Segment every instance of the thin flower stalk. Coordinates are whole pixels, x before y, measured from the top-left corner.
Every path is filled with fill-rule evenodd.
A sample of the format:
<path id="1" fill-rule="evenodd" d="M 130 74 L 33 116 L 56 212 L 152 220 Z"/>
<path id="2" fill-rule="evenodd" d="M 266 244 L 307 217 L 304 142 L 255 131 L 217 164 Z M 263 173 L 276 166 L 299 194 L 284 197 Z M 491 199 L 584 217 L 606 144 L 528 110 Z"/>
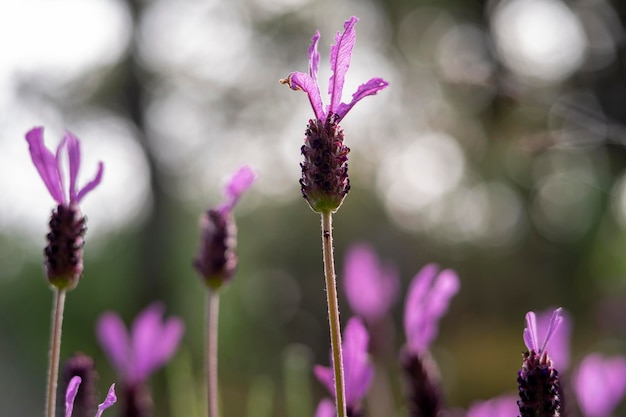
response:
<path id="1" fill-rule="evenodd" d="M 219 293 L 214 291 L 207 291 L 206 309 L 207 311 L 206 324 L 207 322 L 206 339 L 207 354 L 206 361 L 207 387 L 208 407 L 208 413 L 209 417 L 219 417 L 218 360 L 218 336 L 219 314 L 219 302 L 220 300 Z"/>

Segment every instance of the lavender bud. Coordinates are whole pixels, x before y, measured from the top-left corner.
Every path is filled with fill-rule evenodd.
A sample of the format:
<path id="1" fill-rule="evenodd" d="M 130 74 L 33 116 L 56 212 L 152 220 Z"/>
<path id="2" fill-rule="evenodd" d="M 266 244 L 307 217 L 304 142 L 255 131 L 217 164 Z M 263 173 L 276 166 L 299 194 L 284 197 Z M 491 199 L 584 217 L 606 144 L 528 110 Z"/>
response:
<path id="1" fill-rule="evenodd" d="M 410 417 L 438 417 L 442 408 L 442 394 L 440 384 L 439 375 L 436 365 L 430 356 L 426 353 L 419 354 L 412 350 L 406 348 L 401 351 L 400 358 L 401 366 L 404 372 L 407 389 L 408 405 Z"/>
<path id="2" fill-rule="evenodd" d="M 79 376 L 82 381 L 74 402 L 72 417 L 91 417 L 95 415 L 97 405 L 96 388 L 98 376 L 95 367 L 94 362 L 92 358 L 82 353 L 76 353 L 65 361 L 63 375 L 63 383 L 66 388 L 70 380 L 75 376 Z M 65 393 L 66 389 L 61 389 L 58 394 Z M 57 402 L 63 404 L 63 399 Z"/>
<path id="3" fill-rule="evenodd" d="M 319 213 L 328 211 L 333 212 L 337 211 L 350 188 L 348 175 L 347 156 L 350 150 L 343 142 L 343 132 L 339 127 L 333 114 L 329 114 L 324 123 L 318 119 L 310 119 L 305 135 L 305 144 L 300 148 L 305 161 L 301 163 L 302 175 L 300 181 L 302 194 L 314 211 Z"/>
<path id="4" fill-rule="evenodd" d="M 199 252 L 197 257 L 194 261 L 194 266 L 199 273 L 204 279 L 207 286 L 214 290 L 219 288 L 233 277 L 237 265 L 236 244 L 236 227 L 234 218 L 229 210 L 216 210 L 210 209 L 201 218 L 200 222 L 201 232 L 201 242 Z"/>
<path id="5" fill-rule="evenodd" d="M 561 414 L 561 409 L 560 386 L 558 373 L 553 364 L 546 351 L 538 353 L 534 349 L 524 353 L 522 369 L 518 373 L 519 394 L 520 398 L 518 402 L 520 413 L 520 417 L 559 417 Z"/>
<path id="6" fill-rule="evenodd" d="M 83 254 L 84 236 L 86 232 L 86 219 L 76 205 L 59 205 L 52 215 L 49 223 L 50 231 L 47 235 L 48 244 L 44 251 L 47 275 L 51 284 L 60 289 L 72 289 L 76 287 L 83 270 Z"/>

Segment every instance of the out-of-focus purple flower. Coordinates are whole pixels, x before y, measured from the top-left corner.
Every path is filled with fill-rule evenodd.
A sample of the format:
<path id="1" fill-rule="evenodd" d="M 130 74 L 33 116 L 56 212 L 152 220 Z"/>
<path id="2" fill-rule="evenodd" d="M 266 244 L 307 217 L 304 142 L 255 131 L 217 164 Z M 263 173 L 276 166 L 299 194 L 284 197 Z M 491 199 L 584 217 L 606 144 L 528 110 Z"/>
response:
<path id="1" fill-rule="evenodd" d="M 244 166 L 237 171 L 231 178 L 224 190 L 225 202 L 216 209 L 210 209 L 202 215 L 200 219 L 201 239 L 199 251 L 193 265 L 209 288 L 215 290 L 220 288 L 233 277 L 237 266 L 236 243 L 236 226 L 232 210 L 243 193 L 249 189 L 256 177 L 249 167 Z"/>
<path id="2" fill-rule="evenodd" d="M 78 204 L 86 194 L 93 190 L 101 181 L 103 173 L 103 165 L 100 161 L 95 177 L 82 188 L 77 189 L 77 179 L 81 162 L 80 143 L 77 137 L 70 132 L 66 132 L 63 139 L 58 146 L 55 155 L 44 145 L 43 132 L 43 127 L 36 127 L 27 132 L 26 136 L 32 160 L 50 194 L 57 203 L 64 206 Z M 69 186 L 66 192 L 62 163 L 62 156 L 65 151 L 67 155 L 69 167 Z"/>
<path id="3" fill-rule="evenodd" d="M 345 76 L 348 70 L 356 37 L 355 28 L 358 19 L 354 16 L 344 23 L 344 32 L 336 35 L 335 44 L 331 46 L 330 62 L 332 74 L 329 85 L 330 104 L 324 108 L 322 101 L 317 77 L 320 57 L 317 47 L 320 36 L 319 31 L 315 33 L 308 51 L 309 59 L 309 73 L 293 72 L 280 82 L 287 85 L 292 89 L 306 92 L 316 117 L 310 120 L 305 135 L 305 142 L 301 149 L 304 160 L 301 164 L 302 172 L 300 183 L 303 196 L 315 212 L 336 212 L 350 188 L 347 163 L 349 150 L 343 143 L 343 131 L 338 125 L 353 106 L 364 97 L 375 94 L 389 84 L 381 78 L 373 78 L 359 87 L 348 104 L 341 102 Z"/>
<path id="4" fill-rule="evenodd" d="M 427 264 L 413 279 L 409 288 L 405 306 L 404 321 L 408 349 L 416 353 L 420 354 L 426 351 L 438 333 L 438 321 L 444 315 L 448 308 L 450 300 L 459 290 L 460 284 L 457 274 L 451 270 L 447 269 L 440 272 L 436 264 Z"/>
<path id="5" fill-rule="evenodd" d="M 56 151 L 56 155 L 44 146 L 43 127 L 36 127 L 26 133 L 31 158 L 46 187 L 58 206 L 53 212 L 49 223 L 50 231 L 46 236 L 49 243 L 44 251 L 46 271 L 50 283 L 60 289 L 72 289 L 77 285 L 83 270 L 83 252 L 84 236 L 86 232 L 86 221 L 79 208 L 78 204 L 86 194 L 93 190 L 101 181 L 103 173 L 103 165 L 100 161 L 95 177 L 82 188 L 77 189 L 77 179 L 81 162 L 80 142 L 72 133 L 66 132 Z M 69 185 L 66 187 L 62 161 L 64 157 L 68 159 Z"/>
<path id="6" fill-rule="evenodd" d="M 344 25 L 344 32 L 336 35 L 335 44 L 331 46 L 331 52 L 330 59 L 332 74 L 330 78 L 328 94 L 330 95 L 330 104 L 324 108 L 321 97 L 317 76 L 319 68 L 320 55 L 318 51 L 319 31 L 315 33 L 308 51 L 309 55 L 309 73 L 295 72 L 290 73 L 281 83 L 286 84 L 293 90 L 303 90 L 307 94 L 314 112 L 317 119 L 323 121 L 330 116 L 338 123 L 358 101 L 367 96 L 375 94 L 389 85 L 383 78 L 373 78 L 361 85 L 353 95 L 349 104 L 341 102 L 345 76 L 349 68 L 356 37 L 355 28 L 358 18 L 352 16 Z"/>
<path id="7" fill-rule="evenodd" d="M 552 333 L 550 341 L 550 356 L 555 366 L 561 373 L 566 371 L 569 365 L 570 343 L 570 337 L 572 325 L 572 321 L 570 316 L 565 310 L 561 308 L 560 313 L 561 320 L 559 325 Z M 536 315 L 537 330 L 538 338 L 543 340 L 546 336 L 554 313 L 555 308 L 550 308 L 541 312 Z"/>
<path id="8" fill-rule="evenodd" d="M 377 322 L 387 313 L 397 297 L 399 286 L 399 278 L 397 269 L 392 265 L 382 264 L 371 247 L 365 244 L 358 244 L 351 247 L 347 254 L 344 272 L 344 286 L 349 304 L 352 310 L 368 322 Z"/>
<path id="9" fill-rule="evenodd" d="M 337 414 L 335 408 L 335 404 L 329 398 L 325 398 L 320 401 L 314 415 L 316 417 L 336 417 Z"/>
<path id="10" fill-rule="evenodd" d="M 344 336 L 342 344 L 342 354 L 344 366 L 344 372 L 346 396 L 346 406 L 356 410 L 360 408 L 360 402 L 365 396 L 371 384 L 374 373 L 373 365 L 369 362 L 368 351 L 369 336 L 365 327 L 359 318 L 353 317 L 348 322 L 344 331 Z M 334 377 L 332 367 L 325 367 L 317 365 L 314 368 L 314 372 L 319 381 L 328 389 L 331 394 L 335 394 Z"/>
<path id="11" fill-rule="evenodd" d="M 521 417 L 546 416 L 559 416 L 561 411 L 561 390 L 558 370 L 554 366 L 548 352 L 548 344 L 562 322 L 561 309 L 557 308 L 553 313 L 544 334 L 540 335 L 538 331 L 536 315 L 531 311 L 526 314 L 526 326 L 523 332 L 523 338 L 528 350 L 523 355 L 523 362 L 522 367 L 518 374 L 519 399 L 518 404 Z"/>
<path id="12" fill-rule="evenodd" d="M 585 417 L 608 417 L 612 415 L 615 409 L 626 393 L 626 358 L 620 357 L 605 358 L 598 354 L 593 354 L 586 356 L 580 364 L 574 378 L 574 387 L 579 405 Z"/>
<path id="13" fill-rule="evenodd" d="M 72 417 L 73 407 L 74 401 L 78 392 L 78 390 L 82 380 L 79 376 L 74 376 L 70 381 L 67 388 L 66 393 L 66 410 L 65 417 Z M 116 402 L 117 398 L 115 392 L 115 384 L 112 384 L 103 403 L 99 405 L 95 417 L 100 417 L 105 409 L 109 408 Z"/>
<path id="14" fill-rule="evenodd" d="M 133 322 L 132 328 L 129 334 L 122 320 L 116 313 L 110 312 L 104 313 L 97 322 L 97 338 L 109 359 L 127 385 L 139 385 L 146 381 L 150 374 L 169 361 L 176 351 L 184 331 L 184 324 L 179 318 L 171 317 L 162 322 L 164 309 L 161 303 L 153 303 L 140 313 Z"/>
<path id="15" fill-rule="evenodd" d="M 515 396 L 511 395 L 504 395 L 489 400 L 476 402 L 470 406 L 465 417 L 509 417 L 514 416 L 519 412 Z"/>

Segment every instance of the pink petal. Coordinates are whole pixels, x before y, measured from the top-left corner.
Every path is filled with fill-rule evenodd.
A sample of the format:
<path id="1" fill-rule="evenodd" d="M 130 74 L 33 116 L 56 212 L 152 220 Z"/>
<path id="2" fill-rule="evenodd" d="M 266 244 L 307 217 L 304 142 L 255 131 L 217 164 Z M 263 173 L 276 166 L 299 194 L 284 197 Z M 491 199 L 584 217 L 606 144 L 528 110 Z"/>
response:
<path id="1" fill-rule="evenodd" d="M 335 410 L 335 405 L 329 398 L 325 398 L 321 400 L 315 412 L 314 417 L 336 417 L 337 414 Z"/>
<path id="2" fill-rule="evenodd" d="M 336 113 L 342 98 L 342 92 L 346 74 L 349 68 L 353 49 L 356 39 L 355 26 L 359 19 L 354 16 L 344 23 L 344 33 L 337 33 L 335 39 L 335 44 L 331 46 L 331 52 L 330 59 L 332 74 L 330 78 L 329 88 L 328 92 L 331 98 L 329 112 Z"/>
<path id="3" fill-rule="evenodd" d="M 155 351 L 152 357 L 153 359 L 147 370 L 148 374 L 152 373 L 162 366 L 166 364 L 175 354 L 181 339 L 184 333 L 184 323 L 179 318 L 169 318 L 163 325 L 160 332 L 159 342 L 154 347 Z"/>
<path id="4" fill-rule="evenodd" d="M 360 319 L 353 317 L 348 322 L 344 331 L 343 351 L 342 356 L 344 360 L 344 372 L 346 395 L 346 403 L 349 405 L 357 405 L 363 398 L 368 390 L 373 377 L 373 367 L 369 362 L 368 350 L 369 338 L 368 332 Z"/>
<path id="5" fill-rule="evenodd" d="M 106 409 L 110 407 L 116 402 L 117 398 L 115 392 L 115 384 L 112 384 L 108 392 L 104 402 L 99 405 L 95 417 L 100 417 L 105 409 Z"/>
<path id="6" fill-rule="evenodd" d="M 351 102 L 347 104 L 343 103 L 339 104 L 339 105 L 335 113 L 339 116 L 339 120 L 343 119 L 353 106 L 362 99 L 367 96 L 374 95 L 379 91 L 387 87 L 389 83 L 381 78 L 373 78 L 364 84 L 360 85 L 355 93 L 353 94 Z"/>
<path id="7" fill-rule="evenodd" d="M 422 268 L 418 274 L 412 280 L 408 290 L 408 294 L 406 298 L 404 317 L 405 332 L 408 344 L 414 349 L 421 351 L 426 346 L 421 339 L 421 330 L 423 326 L 425 301 L 433 280 L 437 273 L 438 267 L 434 264 L 428 264 Z"/>
<path id="8" fill-rule="evenodd" d="M 120 317 L 116 313 L 108 312 L 100 316 L 96 328 L 97 337 L 104 351 L 113 365 L 122 376 L 128 376 L 129 358 L 131 348 L 128 333 L 125 326 Z"/>
<path id="9" fill-rule="evenodd" d="M 531 311 L 526 314 L 525 318 L 527 325 L 523 332 L 523 336 L 525 344 L 529 351 L 533 350 L 538 351 L 538 338 L 537 331 L 536 316 L 534 312 Z"/>
<path id="10" fill-rule="evenodd" d="M 561 309 L 561 313 L 562 321 L 550 339 L 550 345 L 548 350 L 550 357 L 553 361 L 556 368 L 559 372 L 563 372 L 567 370 L 569 366 L 569 353 L 570 337 L 572 325 L 572 319 L 565 310 Z M 554 312 L 554 308 L 550 308 L 536 315 L 538 337 L 539 340 L 546 338 L 548 329 Z"/>
<path id="11" fill-rule="evenodd" d="M 103 163 L 99 161 L 97 171 L 94 179 L 87 183 L 77 194 L 74 202 L 79 203 L 83 199 L 85 195 L 91 191 L 100 184 L 103 174 Z"/>
<path id="12" fill-rule="evenodd" d="M 312 79 L 317 83 L 317 76 L 319 68 L 320 56 L 318 50 L 318 42 L 320 38 L 320 34 L 317 30 L 315 34 L 312 38 L 312 41 L 308 51 L 309 59 L 309 73 Z"/>
<path id="13" fill-rule="evenodd" d="M 317 378 L 320 383 L 325 386 L 329 393 L 334 393 L 335 389 L 334 380 L 334 376 L 333 371 L 331 367 L 326 367 L 318 365 L 315 365 L 313 369 L 314 374 Z"/>
<path id="14" fill-rule="evenodd" d="M 326 118 L 322 103 L 321 96 L 317 80 L 311 77 L 311 75 L 299 72 L 292 72 L 287 78 L 281 81 L 281 83 L 286 84 L 293 90 L 301 90 L 307 93 L 308 97 L 317 119 L 324 121 Z"/>
<path id="15" fill-rule="evenodd" d="M 68 153 L 69 165 L 69 177 L 70 181 L 69 196 L 69 200 L 72 202 L 76 201 L 76 182 L 78 174 L 80 167 L 81 158 L 80 149 L 80 144 L 77 138 L 70 132 L 66 132 L 64 140 L 66 141 Z"/>
<path id="16" fill-rule="evenodd" d="M 160 344 L 161 326 L 161 320 L 164 310 L 163 304 L 158 303 L 153 303 L 141 312 L 134 320 L 131 331 L 133 359 L 134 368 L 131 378 L 135 381 L 145 381 L 154 367 L 153 365 L 157 351 L 156 347 Z"/>
<path id="17" fill-rule="evenodd" d="M 29 144 L 29 151 L 33 162 L 46 187 L 55 201 L 59 204 L 65 204 L 65 199 L 61 185 L 60 178 L 57 168 L 57 163 L 55 158 L 51 151 L 46 148 L 43 141 L 43 127 L 36 127 L 26 133 L 26 139 Z"/>
<path id="18" fill-rule="evenodd" d="M 81 377 L 77 376 L 73 376 L 70 381 L 67 388 L 66 393 L 65 405 L 66 409 L 65 417 L 71 417 L 72 415 L 74 402 L 78 392 L 79 387 L 82 381 Z"/>
<path id="19" fill-rule="evenodd" d="M 226 199 L 226 203 L 222 206 L 221 210 L 232 210 L 235 205 L 238 201 L 242 194 L 250 188 L 256 177 L 253 171 L 249 167 L 245 166 L 241 168 L 234 174 L 225 188 L 224 192 Z"/>
<path id="20" fill-rule="evenodd" d="M 613 414 L 615 409 L 624 396 L 626 389 L 626 359 L 621 357 L 605 358 L 598 354 L 590 354 L 583 359 L 574 378 L 574 386 L 578 403 L 581 409 L 586 417 L 608 417 Z"/>

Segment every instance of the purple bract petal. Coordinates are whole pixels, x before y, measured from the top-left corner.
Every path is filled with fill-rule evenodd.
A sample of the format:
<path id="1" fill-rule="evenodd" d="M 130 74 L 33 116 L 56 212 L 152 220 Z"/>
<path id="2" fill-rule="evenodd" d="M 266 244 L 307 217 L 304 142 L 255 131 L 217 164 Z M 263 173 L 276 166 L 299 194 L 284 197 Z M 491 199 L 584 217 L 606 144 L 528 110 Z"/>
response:
<path id="1" fill-rule="evenodd" d="M 309 74 L 313 81 L 317 82 L 317 73 L 318 75 L 320 56 L 318 50 L 318 44 L 320 37 L 319 31 L 316 31 L 315 35 L 312 37 L 312 41 L 308 51 L 309 57 Z"/>
<path id="2" fill-rule="evenodd" d="M 325 398 L 320 401 L 314 415 L 316 417 L 336 417 L 335 405 L 330 399 Z"/>
<path id="3" fill-rule="evenodd" d="M 565 310 L 561 309 L 560 316 L 562 317 L 562 321 L 552 334 L 550 341 L 550 346 L 549 353 L 555 367 L 559 372 L 563 372 L 567 370 L 569 366 L 569 352 L 570 336 L 572 325 L 572 319 Z M 536 314 L 537 334 L 539 340 L 545 339 L 553 317 L 554 307 Z"/>
<path id="4" fill-rule="evenodd" d="M 57 168 L 57 162 L 55 157 L 50 150 L 45 147 L 43 139 L 43 127 L 38 127 L 30 130 L 26 135 L 26 139 L 29 144 L 29 149 L 32 161 L 39 173 L 46 187 L 55 201 L 59 204 L 64 204 L 66 203 L 62 188 L 59 174 Z"/>
<path id="5" fill-rule="evenodd" d="M 543 335 L 544 337 L 541 339 L 538 330 L 537 321 L 535 313 L 531 311 L 526 314 L 526 320 L 527 326 L 523 332 L 523 339 L 529 351 L 533 350 L 537 353 L 540 353 L 546 350 L 547 346 L 553 335 L 558 328 L 563 319 L 561 314 L 562 308 L 556 308 L 552 314 L 548 326 Z M 541 344 L 540 340 L 544 341 Z"/>
<path id="6" fill-rule="evenodd" d="M 105 409 L 106 409 L 112 406 L 117 400 L 117 398 L 115 392 L 115 384 L 112 384 L 110 387 L 104 402 L 99 405 L 95 417 L 100 417 Z"/>
<path id="7" fill-rule="evenodd" d="M 344 23 L 344 33 L 338 33 L 335 38 L 335 44 L 331 46 L 330 61 L 332 73 L 330 79 L 328 92 L 330 96 L 330 101 L 329 112 L 336 113 L 341 101 L 345 76 L 349 68 L 353 49 L 356 39 L 355 26 L 359 19 L 354 16 Z"/>
<path id="8" fill-rule="evenodd" d="M 308 74 L 300 72 L 292 72 L 287 78 L 281 81 L 281 83 L 286 84 L 293 90 L 301 90 L 306 92 L 317 119 L 322 120 L 326 119 L 321 98 L 321 95 L 317 81 Z"/>
<path id="9" fill-rule="evenodd" d="M 410 285 L 406 301 L 404 319 L 408 348 L 417 353 L 421 353 L 427 350 L 437 334 L 439 320 L 447 310 L 451 298 L 458 292 L 460 285 L 459 280 L 455 272 L 451 270 L 445 270 L 439 273 L 436 265 L 428 264 L 414 277 Z"/>
<path id="10" fill-rule="evenodd" d="M 80 149 L 80 144 L 77 138 L 70 132 L 66 132 L 64 140 L 66 144 L 67 148 L 69 163 L 69 177 L 70 181 L 69 192 L 69 200 L 76 202 L 76 182 L 78 174 L 80 167 L 81 160 Z"/>
<path id="11" fill-rule="evenodd" d="M 72 416 L 74 401 L 77 395 L 79 387 L 82 381 L 81 377 L 77 376 L 71 377 L 71 379 L 66 390 L 65 405 L 66 410 L 65 417 L 70 417 Z"/>
<path id="12" fill-rule="evenodd" d="M 389 310 L 396 298 L 399 288 L 399 276 L 396 268 L 391 265 L 382 265 L 371 247 L 364 244 L 359 244 L 352 247 L 347 253 L 344 271 L 344 287 L 349 304 L 353 311 L 367 321 L 375 322 L 381 319 Z"/>
<path id="13" fill-rule="evenodd" d="M 506 395 L 484 401 L 477 402 L 471 405 L 465 417 L 509 417 L 519 414 L 519 409 L 517 403 L 517 397 L 510 395 Z"/>
<path id="14" fill-rule="evenodd" d="M 85 195 L 91 191 L 97 186 L 99 185 L 102 179 L 103 173 L 103 169 L 104 167 L 102 162 L 99 162 L 97 171 L 94 179 L 89 182 L 76 194 L 75 203 L 79 203 L 83 199 Z"/>
<path id="15" fill-rule="evenodd" d="M 129 358 L 130 342 L 129 336 L 125 326 L 120 317 L 116 313 L 109 312 L 104 314 L 97 320 L 96 331 L 97 337 L 100 344 L 111 362 L 118 372 L 123 378 L 127 378 L 130 366 L 128 362 Z"/>
<path id="16" fill-rule="evenodd" d="M 387 87 L 389 83 L 381 78 L 373 78 L 364 84 L 360 85 L 355 93 L 353 94 L 351 102 L 347 104 L 343 103 L 339 104 L 335 112 L 338 116 L 340 121 L 345 116 L 354 105 L 362 99 L 367 96 L 374 95 L 379 91 Z"/>
<path id="17" fill-rule="evenodd" d="M 574 378 L 574 387 L 579 405 L 585 417 L 610 417 L 626 392 L 626 358 L 621 357 L 605 358 L 597 354 L 590 354 L 583 359 Z"/>
<path id="18" fill-rule="evenodd" d="M 255 179 L 255 174 L 249 167 L 245 166 L 237 171 L 232 177 L 225 188 L 224 193 L 226 201 L 220 210 L 232 210 L 242 194 L 250 188 Z"/>

